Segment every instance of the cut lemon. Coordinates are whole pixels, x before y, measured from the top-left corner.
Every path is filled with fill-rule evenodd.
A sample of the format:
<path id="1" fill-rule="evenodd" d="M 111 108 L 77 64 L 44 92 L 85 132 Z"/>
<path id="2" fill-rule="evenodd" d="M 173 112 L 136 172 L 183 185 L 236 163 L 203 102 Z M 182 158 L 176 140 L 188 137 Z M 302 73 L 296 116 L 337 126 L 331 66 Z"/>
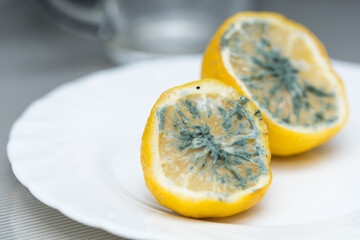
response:
<path id="1" fill-rule="evenodd" d="M 141 148 L 141 159 L 146 185 L 155 198 L 163 205 L 185 216 L 198 218 L 209 217 L 222 217 L 236 214 L 253 206 L 260 201 L 270 185 L 272 177 L 269 167 L 270 155 L 268 143 L 267 129 L 260 112 L 253 103 L 241 95 L 234 89 L 220 81 L 211 79 L 205 79 L 171 89 L 163 93 L 157 101 L 152 110 L 144 131 Z"/>
<path id="2" fill-rule="evenodd" d="M 204 56 L 202 71 L 202 78 L 216 78 L 225 82 L 253 101 L 262 112 L 268 127 L 270 148 L 273 155 L 288 155 L 300 153 L 313 148 L 328 140 L 340 130 L 346 122 L 348 115 L 348 107 L 342 82 L 332 68 L 330 61 L 325 49 L 318 39 L 307 29 L 303 26 L 275 13 L 266 13 L 247 12 L 237 14 L 226 21 L 218 30 L 209 45 Z"/>

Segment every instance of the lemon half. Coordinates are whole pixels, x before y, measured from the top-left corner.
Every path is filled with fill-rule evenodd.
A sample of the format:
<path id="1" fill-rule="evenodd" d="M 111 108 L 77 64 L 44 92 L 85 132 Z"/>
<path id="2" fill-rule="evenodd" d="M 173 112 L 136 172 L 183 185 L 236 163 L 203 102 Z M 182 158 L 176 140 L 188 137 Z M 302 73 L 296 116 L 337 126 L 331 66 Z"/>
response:
<path id="1" fill-rule="evenodd" d="M 219 29 L 211 41 L 205 53 L 202 68 L 202 78 L 217 78 L 232 86 L 255 103 L 261 110 L 268 127 L 271 153 L 275 155 L 290 155 L 300 153 L 315 147 L 321 144 L 336 134 L 345 125 L 348 115 L 348 106 L 342 81 L 334 71 L 325 49 L 318 39 L 307 29 L 303 26 L 275 13 L 244 12 L 236 15 L 227 20 Z"/>
<path id="2" fill-rule="evenodd" d="M 148 119 L 142 139 L 141 152 L 141 159 L 146 185 L 155 198 L 163 205 L 183 215 L 196 218 L 229 216 L 250 208 L 260 201 L 271 183 L 272 175 L 269 167 L 270 155 L 266 124 L 264 122 L 261 114 L 254 104 L 231 87 L 218 80 L 205 79 L 170 89 L 163 93 L 154 106 Z"/>

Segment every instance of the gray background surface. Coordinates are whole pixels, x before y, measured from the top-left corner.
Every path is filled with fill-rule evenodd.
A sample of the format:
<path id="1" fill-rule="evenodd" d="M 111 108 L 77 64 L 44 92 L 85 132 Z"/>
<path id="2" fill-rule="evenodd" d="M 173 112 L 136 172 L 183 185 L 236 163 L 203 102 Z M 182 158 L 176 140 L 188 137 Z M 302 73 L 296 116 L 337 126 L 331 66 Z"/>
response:
<path id="1" fill-rule="evenodd" d="M 44 205 L 33 197 L 25 187 L 18 182 L 12 172 L 6 153 L 6 145 L 10 128 L 12 124 L 32 101 L 42 96 L 50 90 L 59 85 L 98 70 L 115 66 L 103 54 L 101 43 L 82 39 L 61 30 L 36 10 L 29 1 L 13 0 L 15 1 L 3 0 L 0 4 L 0 147 L 0 239 L 119 239 L 103 231 L 85 226 L 67 218 L 57 211 Z M 257 10 L 268 10 L 280 12 L 297 21 L 301 22 L 310 28 L 326 45 L 331 57 L 349 61 L 360 62 L 360 16 L 358 12 L 360 8 L 360 1 L 353 0 L 337 1 L 321 0 L 317 1 L 305 0 L 300 1 L 262 0 L 254 2 L 253 8 Z"/>
<path id="2" fill-rule="evenodd" d="M 119 239 L 114 236 L 97 229 L 88 227 L 69 219 L 56 210 L 45 205 L 33 197 L 27 189 L 13 176 L 6 152 L 6 145 L 10 128 L 13 123 L 30 103 L 58 85 L 95 71 L 114 66 L 104 56 L 100 43 L 87 41 L 62 31 L 38 14 L 27 1 L 2 1 L 0 5 L 0 119 L 0 240 L 11 239 Z"/>

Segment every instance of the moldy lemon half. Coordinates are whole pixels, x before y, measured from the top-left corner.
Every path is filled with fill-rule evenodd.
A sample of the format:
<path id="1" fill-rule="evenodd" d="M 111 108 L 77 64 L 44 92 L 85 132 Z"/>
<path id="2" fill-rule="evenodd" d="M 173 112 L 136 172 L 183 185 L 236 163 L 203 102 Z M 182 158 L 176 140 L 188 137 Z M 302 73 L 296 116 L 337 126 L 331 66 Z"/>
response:
<path id="1" fill-rule="evenodd" d="M 163 93 L 157 101 L 150 114 L 143 135 L 141 149 L 141 159 L 146 185 L 155 198 L 163 205 L 183 215 L 196 218 L 229 216 L 245 210 L 257 204 L 262 198 L 271 183 L 272 175 L 269 167 L 270 155 L 268 142 L 267 129 L 260 112 L 253 103 L 241 95 L 234 89 L 220 81 L 211 79 L 205 79 L 173 88 Z"/>
<path id="2" fill-rule="evenodd" d="M 342 81 L 334 71 L 324 47 L 316 37 L 305 27 L 286 18 L 281 15 L 273 13 L 244 12 L 229 18 L 219 29 L 211 41 L 205 53 L 202 68 L 202 78 L 217 78 L 232 86 L 242 94 L 252 100 L 261 110 L 268 127 L 271 153 L 275 155 L 290 155 L 300 153 L 316 147 L 331 138 L 345 125 L 348 115 L 348 106 Z"/>

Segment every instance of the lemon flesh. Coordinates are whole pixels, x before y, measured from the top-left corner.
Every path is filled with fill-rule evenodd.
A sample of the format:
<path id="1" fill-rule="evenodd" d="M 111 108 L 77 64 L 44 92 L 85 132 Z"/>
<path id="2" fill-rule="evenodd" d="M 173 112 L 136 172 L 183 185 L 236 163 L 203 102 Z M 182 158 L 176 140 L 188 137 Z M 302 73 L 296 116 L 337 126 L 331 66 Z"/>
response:
<path id="1" fill-rule="evenodd" d="M 260 132 L 253 120 L 254 117 L 261 117 L 261 113 L 256 115 L 256 111 L 248 113 L 243 107 L 249 100 L 245 98 L 235 100 L 212 94 L 192 94 L 179 99 L 173 104 L 165 106 L 159 110 L 161 116 L 159 125 L 161 134 L 159 148 L 161 163 L 165 176 L 177 185 L 192 191 L 213 191 L 225 193 L 231 193 L 239 190 L 254 187 L 261 176 L 268 174 L 266 166 L 267 152 L 261 144 Z"/>
<path id="2" fill-rule="evenodd" d="M 275 120 L 282 124 L 314 128 L 324 125 L 331 125 L 339 120 L 338 109 L 338 100 L 336 90 L 337 81 L 318 71 L 321 67 L 321 61 L 316 60 L 316 54 L 311 53 L 311 47 L 307 47 L 307 38 L 299 32 L 292 32 L 290 27 L 285 26 L 275 20 L 251 18 L 237 22 L 230 26 L 221 38 L 222 56 L 229 71 L 240 80 L 254 100 Z"/>

